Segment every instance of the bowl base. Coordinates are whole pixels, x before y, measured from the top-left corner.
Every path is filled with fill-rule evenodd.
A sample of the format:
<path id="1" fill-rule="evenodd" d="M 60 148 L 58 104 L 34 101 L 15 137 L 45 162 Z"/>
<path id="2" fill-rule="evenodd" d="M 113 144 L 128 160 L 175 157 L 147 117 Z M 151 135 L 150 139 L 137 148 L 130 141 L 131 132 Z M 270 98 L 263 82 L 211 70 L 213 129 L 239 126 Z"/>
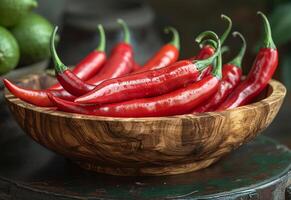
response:
<path id="1" fill-rule="evenodd" d="M 207 167 L 219 160 L 219 158 L 212 158 L 212 159 L 197 161 L 192 163 L 186 164 L 179 164 L 166 166 L 154 167 L 139 167 L 135 168 L 117 167 L 101 166 L 95 163 L 91 162 L 88 162 L 72 161 L 81 167 L 83 169 L 95 172 L 100 173 L 118 176 L 158 176 L 171 175 L 187 173 L 199 170 Z"/>

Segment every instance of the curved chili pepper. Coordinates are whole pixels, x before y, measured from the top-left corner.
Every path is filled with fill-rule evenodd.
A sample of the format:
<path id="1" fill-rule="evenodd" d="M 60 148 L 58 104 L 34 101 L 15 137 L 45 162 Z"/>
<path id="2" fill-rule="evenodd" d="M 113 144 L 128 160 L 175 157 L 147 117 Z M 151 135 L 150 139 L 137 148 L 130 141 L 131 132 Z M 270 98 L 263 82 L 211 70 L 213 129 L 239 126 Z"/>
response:
<path id="1" fill-rule="evenodd" d="M 147 117 L 168 116 L 172 115 L 185 114 L 204 101 L 214 94 L 217 90 L 219 86 L 221 75 L 221 53 L 219 53 L 219 57 L 217 60 L 217 65 L 213 73 L 209 75 L 202 80 L 198 82 L 189 85 L 185 87 L 163 95 L 155 97 L 149 98 L 138 99 L 120 103 L 110 104 L 102 106 L 91 105 L 87 106 L 72 102 L 65 101 L 53 96 L 50 96 L 55 103 L 59 110 L 90 115 L 104 116 L 119 117 Z M 220 43 L 217 51 L 220 52 Z"/>
<path id="2" fill-rule="evenodd" d="M 80 62 L 76 65 L 72 71 L 76 76 L 85 81 L 92 77 L 99 72 L 104 65 L 106 58 L 105 50 L 106 42 L 104 30 L 102 25 L 98 25 L 98 27 L 100 38 L 99 46 L 89 54 Z M 60 89 L 63 87 L 58 83 L 57 83 L 52 86 L 48 89 Z"/>
<path id="3" fill-rule="evenodd" d="M 57 79 L 64 89 L 70 93 L 74 95 L 79 96 L 94 89 L 94 85 L 87 84 L 79 78 L 67 67 L 63 64 L 56 53 L 54 41 L 55 41 L 55 36 L 58 29 L 56 26 L 52 34 L 50 44 L 51 53 L 55 68 L 56 74 Z"/>
<path id="4" fill-rule="evenodd" d="M 55 96 L 67 100 L 72 101 L 76 98 L 64 90 L 38 90 L 26 89 L 11 83 L 11 82 L 6 79 L 3 80 L 6 88 L 15 96 L 29 103 L 39 106 L 46 107 L 50 107 L 55 105 L 49 100 L 48 93 L 50 93 Z"/>
<path id="5" fill-rule="evenodd" d="M 190 59 L 191 60 L 197 60 L 206 59 L 213 55 L 215 51 L 215 46 L 214 48 L 213 43 L 208 43 L 209 40 L 205 40 L 205 42 L 200 45 L 201 48 L 198 54 Z M 228 26 L 224 33 L 222 34 L 221 39 L 221 45 L 224 43 L 230 32 L 232 28 L 232 20 L 227 16 L 223 14 L 220 17 L 228 22 Z M 211 73 L 213 68 L 211 67 L 213 66 L 209 66 L 203 70 L 197 80 L 198 81 L 202 79 Z M 199 41 L 199 38 L 196 38 L 196 40 L 198 39 Z"/>
<path id="6" fill-rule="evenodd" d="M 87 93 L 95 88 L 95 84 L 98 85 L 100 81 L 104 81 L 105 79 L 112 78 L 125 74 L 131 71 L 133 67 L 134 63 L 132 56 L 129 61 L 127 55 L 132 54 L 132 50 L 128 49 L 132 47 L 129 44 L 129 32 L 125 23 L 121 20 L 117 21 L 122 25 L 125 31 L 125 43 L 122 43 L 115 47 L 114 53 L 112 53 L 109 59 L 103 68 L 98 75 L 91 79 L 87 83 L 83 81 L 73 74 L 60 60 L 55 50 L 54 43 L 54 38 L 57 30 L 55 29 L 51 39 L 51 51 L 52 57 L 54 61 L 57 75 L 57 78 L 59 82 L 64 88 L 66 90 L 70 93 L 76 96 L 80 96 Z M 119 54 L 124 54 L 125 57 L 123 57 Z"/>
<path id="7" fill-rule="evenodd" d="M 130 44 L 130 33 L 128 28 L 126 24 L 123 20 L 119 19 L 117 21 L 122 27 L 124 31 L 124 41 L 117 44 L 111 52 L 110 57 L 107 61 L 104 66 L 99 73 L 99 74 L 87 81 L 87 84 L 90 84 L 97 85 L 107 79 L 116 78 L 125 75 L 129 73 L 133 70 L 134 62 L 134 55 L 132 46 Z"/>
<path id="8" fill-rule="evenodd" d="M 112 55 L 102 69 L 96 76 L 88 80 L 89 83 L 98 85 L 101 82 L 105 80 L 116 76 L 120 76 L 124 75 L 130 71 L 132 66 L 130 63 L 132 63 L 133 52 L 131 47 L 128 43 L 129 41 L 130 35 L 127 28 L 125 24 L 119 20 L 119 23 L 121 23 L 125 30 L 124 42 L 117 45 L 112 51 Z M 26 89 L 10 83 L 13 87 L 10 91 L 11 93 L 25 101 L 33 104 L 39 106 L 48 107 L 52 105 L 48 97 L 49 90 L 33 90 L 32 93 L 30 89 Z M 64 99 L 72 100 L 76 98 L 63 89 L 58 90 L 57 96 Z M 118 65 L 117 60 L 120 56 L 117 55 L 113 56 L 113 54 L 119 54 L 117 53 L 122 52 L 124 60 L 121 60 Z M 117 67 L 117 72 L 113 73 L 114 67 Z M 107 69 L 111 71 L 107 74 Z M 115 62 L 109 61 L 113 59 Z M 52 93 L 56 92 L 53 89 Z M 26 95 L 21 95 L 22 92 Z M 119 64 L 121 68 L 118 68 Z M 110 65 L 107 63 L 111 63 Z M 36 99 L 40 99 L 39 101 Z"/>
<path id="9" fill-rule="evenodd" d="M 272 38 L 270 25 L 266 16 L 261 12 L 257 13 L 262 17 L 264 24 L 265 34 L 264 45 L 259 51 L 254 62 L 250 72 L 244 81 L 240 83 L 227 99 L 221 104 L 217 110 L 222 110 L 229 109 L 244 105 L 252 101 L 267 85 L 269 81 L 272 77 L 278 65 L 278 52 Z"/>
<path id="10" fill-rule="evenodd" d="M 171 27 L 168 27 L 164 29 L 165 33 L 170 33 L 170 31 L 173 35 L 173 37 L 172 41 L 165 45 L 157 52 L 155 54 L 152 58 L 145 63 L 143 67 L 136 71 L 134 72 L 137 73 L 142 72 L 150 70 L 162 68 L 174 63 L 175 62 L 178 60 L 180 47 L 180 40 L 178 32 L 175 28 Z"/>
<path id="11" fill-rule="evenodd" d="M 99 104 L 112 103 L 124 101 L 134 99 L 146 97 L 151 97 L 156 96 L 167 93 L 187 85 L 191 83 L 195 82 L 201 70 L 212 63 L 217 56 L 221 51 L 217 51 L 214 55 L 205 60 L 195 61 L 183 60 L 166 67 L 154 70 L 143 72 L 105 81 L 99 85 L 92 91 L 76 99 L 75 102 L 87 104 L 97 103 Z"/>
<path id="12" fill-rule="evenodd" d="M 241 81 L 242 72 L 241 68 L 242 60 L 246 50 L 246 42 L 244 38 L 240 33 L 234 31 L 233 35 L 236 36 L 238 35 L 241 39 L 243 43 L 243 45 L 237 56 L 230 62 L 229 63 L 224 65 L 222 71 L 222 79 L 217 92 L 208 100 L 198 107 L 192 112 L 197 113 L 199 113 L 213 111 L 222 103 Z"/>
<path id="13" fill-rule="evenodd" d="M 213 55 L 215 51 L 215 46 L 214 48 L 213 43 L 208 43 L 209 40 L 205 40 L 205 42 L 200 45 L 201 48 L 197 55 L 189 59 L 192 60 L 197 60 L 206 59 Z M 231 31 L 232 27 L 232 20 L 227 16 L 223 14 L 221 16 L 222 19 L 227 21 L 228 25 L 226 30 L 225 31 L 222 35 L 220 39 L 221 43 L 221 45 L 223 45 L 226 39 Z"/>

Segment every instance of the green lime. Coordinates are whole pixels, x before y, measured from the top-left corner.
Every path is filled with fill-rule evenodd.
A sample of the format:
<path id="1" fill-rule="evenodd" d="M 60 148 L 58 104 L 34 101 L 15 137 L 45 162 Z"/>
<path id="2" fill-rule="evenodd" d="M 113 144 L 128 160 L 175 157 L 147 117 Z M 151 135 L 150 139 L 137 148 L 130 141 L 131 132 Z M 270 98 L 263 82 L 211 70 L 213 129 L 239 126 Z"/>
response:
<path id="1" fill-rule="evenodd" d="M 13 69 L 16 67 L 19 61 L 19 47 L 16 40 L 10 32 L 3 27 L 0 26 L 0 75 L 4 74 Z"/>
<path id="2" fill-rule="evenodd" d="M 34 13 L 30 13 L 23 18 L 16 26 L 11 29 L 12 34 L 14 35 L 19 45 L 21 58 L 20 59 L 21 64 L 31 64 L 45 59 L 50 56 L 50 37 L 53 30 L 52 24 L 44 18 Z"/>
<path id="3" fill-rule="evenodd" d="M 30 11 L 34 8 L 37 7 L 37 1 L 35 0 L 0 0 L 0 25 L 7 27 L 9 27 L 13 26 L 19 22 L 23 16 L 24 16 Z"/>

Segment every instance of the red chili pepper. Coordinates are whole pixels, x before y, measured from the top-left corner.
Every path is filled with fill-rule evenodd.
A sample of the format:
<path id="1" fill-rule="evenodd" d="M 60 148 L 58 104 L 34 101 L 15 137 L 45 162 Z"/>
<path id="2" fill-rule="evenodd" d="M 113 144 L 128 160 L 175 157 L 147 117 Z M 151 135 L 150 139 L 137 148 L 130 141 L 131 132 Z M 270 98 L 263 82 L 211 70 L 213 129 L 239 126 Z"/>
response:
<path id="1" fill-rule="evenodd" d="M 3 81 L 7 89 L 15 96 L 29 103 L 39 106 L 46 107 L 50 107 L 55 105 L 49 100 L 48 94 L 49 92 L 53 95 L 57 97 L 71 101 L 72 101 L 76 98 L 64 90 L 36 90 L 26 89 L 16 85 L 12 83 L 6 79 L 3 80 Z"/>
<path id="2" fill-rule="evenodd" d="M 183 88 L 174 91 L 170 93 L 155 97 L 150 98 L 138 99 L 125 102 L 118 103 L 105 105 L 100 107 L 95 105 L 81 105 L 77 103 L 65 101 L 60 99 L 56 97 L 50 96 L 55 103 L 59 110 L 90 115 L 104 116 L 119 117 L 149 117 L 166 116 L 182 114 L 188 113 L 192 109 L 206 100 L 216 92 L 219 86 L 221 75 L 221 53 L 219 53 L 219 57 L 217 60 L 217 65 L 213 73 L 209 75 L 202 80 L 198 82 L 189 85 Z M 218 51 L 220 52 L 220 43 Z M 208 34 L 211 32 L 207 32 Z"/>
<path id="3" fill-rule="evenodd" d="M 124 41 L 115 46 L 113 50 L 111 52 L 110 57 L 103 68 L 101 69 L 100 73 L 92 78 L 86 83 L 90 84 L 97 85 L 104 81 L 108 79 L 115 78 L 125 75 L 129 73 L 133 70 L 134 62 L 134 55 L 132 46 L 130 44 L 130 33 L 126 24 L 123 20 L 119 19 L 118 18 L 118 23 L 123 27 L 124 33 Z"/>
<path id="4" fill-rule="evenodd" d="M 199 75 L 200 71 L 213 62 L 217 56 L 220 51 L 217 51 L 214 55 L 209 58 L 205 60 L 195 61 L 183 60 L 166 67 L 154 70 L 143 72 L 105 81 L 99 85 L 92 91 L 76 99 L 75 102 L 87 104 L 91 104 L 95 103 L 100 104 L 120 102 L 128 100 L 161 95 L 172 91 L 185 86 L 196 81 L 196 80 Z"/>
<path id="5" fill-rule="evenodd" d="M 204 43 L 201 43 L 201 49 L 197 55 L 189 59 L 192 60 L 199 60 L 206 59 L 213 55 L 215 51 L 215 48 L 212 43 L 211 40 L 205 40 Z M 222 35 L 220 41 L 221 41 L 221 45 L 224 43 L 230 32 L 232 28 L 232 20 L 227 16 L 222 14 L 221 17 L 223 19 L 227 21 L 228 22 L 228 26 L 224 33 Z M 198 81 L 202 79 L 211 73 L 213 68 L 211 67 L 213 66 L 209 66 L 203 70 L 197 80 Z M 199 41 L 199 38 L 196 38 L 196 40 L 198 39 Z M 223 50 L 222 53 L 224 52 Z"/>
<path id="6" fill-rule="evenodd" d="M 180 42 L 179 35 L 177 31 L 177 30 L 172 27 L 168 27 L 164 29 L 166 33 L 172 32 L 173 36 L 173 37 L 172 41 L 165 45 L 149 60 L 145 63 L 143 67 L 136 71 L 134 72 L 137 73 L 142 72 L 150 70 L 162 68 L 172 64 L 178 60 L 180 47 Z"/>
<path id="7" fill-rule="evenodd" d="M 92 79 L 88 80 L 93 82 L 90 84 L 85 82 L 80 79 L 69 70 L 60 60 L 55 50 L 54 39 L 57 29 L 55 29 L 51 39 L 51 51 L 52 57 L 54 61 L 57 77 L 58 81 L 63 87 L 66 90 L 70 93 L 76 96 L 80 96 L 87 93 L 95 88 L 95 84 L 98 85 L 100 81 L 110 78 L 114 78 L 115 76 L 119 76 L 129 72 L 132 70 L 134 62 L 132 56 L 132 48 L 130 51 L 131 46 L 128 44 L 129 40 L 128 29 L 123 21 L 117 21 L 123 26 L 126 33 L 125 36 L 126 44 L 122 43 L 117 46 L 108 61 L 98 75 Z M 131 55 L 130 60 L 127 60 L 129 54 Z"/>
<path id="8" fill-rule="evenodd" d="M 98 25 L 99 35 L 100 33 L 100 39 L 99 46 L 94 50 L 79 63 L 76 65 L 72 71 L 76 76 L 85 81 L 89 79 L 99 72 L 103 66 L 106 60 L 106 55 L 104 51 L 105 49 L 105 43 L 106 43 L 104 30 L 102 25 Z M 57 83 L 52 86 L 48 89 L 62 89 L 62 86 L 58 83 Z"/>
<path id="9" fill-rule="evenodd" d="M 133 68 L 133 72 L 141 69 L 141 67 L 138 63 L 134 62 Z"/>
<path id="10" fill-rule="evenodd" d="M 62 63 L 58 56 L 56 52 L 54 43 L 55 39 L 55 37 L 58 27 L 55 27 L 55 28 L 52 34 L 50 44 L 52 59 L 53 59 L 55 68 L 56 74 L 57 79 L 64 89 L 70 93 L 74 95 L 79 96 L 94 89 L 94 85 L 87 84 L 79 78 L 69 69 Z"/>
<path id="11" fill-rule="evenodd" d="M 222 110 L 229 109 L 244 105 L 252 101 L 267 85 L 269 81 L 272 77 L 278 65 L 278 52 L 272 38 L 271 33 L 271 29 L 267 17 L 263 13 L 259 12 L 257 13 L 262 17 L 264 22 L 265 36 L 264 43 L 263 47 L 259 51 L 259 52 L 249 73 L 245 80 L 239 84 L 239 85 L 233 92 L 226 100 L 225 102 L 221 104 L 217 110 Z"/>
<path id="12" fill-rule="evenodd" d="M 233 35 L 236 36 L 238 35 L 241 39 L 243 43 L 243 45 L 237 56 L 230 62 L 229 63 L 224 65 L 223 67 L 222 74 L 222 79 L 219 86 L 218 91 L 208 100 L 201 105 L 196 108 L 193 112 L 195 113 L 199 113 L 213 111 L 222 103 L 241 81 L 242 72 L 241 68 L 242 60 L 246 50 L 246 42 L 244 38 L 240 33 L 234 31 Z"/>

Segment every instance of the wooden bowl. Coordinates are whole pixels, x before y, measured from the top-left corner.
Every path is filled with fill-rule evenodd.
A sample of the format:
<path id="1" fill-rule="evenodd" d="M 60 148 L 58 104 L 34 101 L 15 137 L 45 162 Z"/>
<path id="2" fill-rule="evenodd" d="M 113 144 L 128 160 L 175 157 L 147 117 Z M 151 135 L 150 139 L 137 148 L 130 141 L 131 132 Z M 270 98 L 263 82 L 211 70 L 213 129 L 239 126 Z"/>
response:
<path id="1" fill-rule="evenodd" d="M 255 137 L 271 123 L 278 112 L 287 90 L 280 82 L 272 80 L 258 101 L 249 105 L 221 112 L 213 112 L 196 115 L 183 115 L 167 117 L 145 118 L 124 118 L 98 117 L 66 113 L 39 107 L 23 102 L 6 91 L 5 96 L 9 107 L 15 118 L 24 131 L 37 142 L 51 150 L 63 155 L 79 165 L 83 168 L 97 172 L 118 175 L 130 176 L 135 175 L 165 175 L 185 173 L 205 168 L 227 154 Z M 33 75 L 21 81 L 23 86 L 34 88 L 44 88 L 53 80 L 45 75 Z"/>

